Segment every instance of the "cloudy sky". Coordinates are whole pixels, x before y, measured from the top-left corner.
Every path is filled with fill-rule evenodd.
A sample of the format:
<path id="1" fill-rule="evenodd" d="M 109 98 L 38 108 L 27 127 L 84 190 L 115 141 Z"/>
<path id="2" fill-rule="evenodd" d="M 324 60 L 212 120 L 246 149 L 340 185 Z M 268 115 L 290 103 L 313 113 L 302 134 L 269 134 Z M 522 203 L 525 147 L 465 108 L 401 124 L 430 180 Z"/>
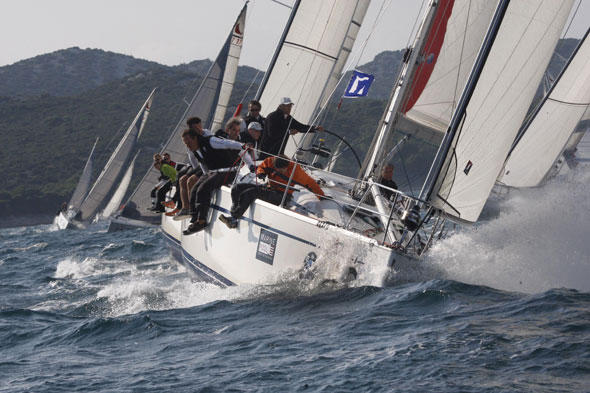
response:
<path id="1" fill-rule="evenodd" d="M 175 65 L 199 59 L 215 57 L 244 2 L 243 0 L 111 0 L 92 1 L 86 0 L 4 0 L 0 17 L 0 66 L 9 64 L 38 55 L 74 46 L 85 48 L 96 48 L 134 56 L 168 65 Z M 419 11 L 422 0 L 373 0 L 357 42 L 363 42 L 372 31 L 371 38 L 359 59 L 360 49 L 352 56 L 361 64 L 370 60 L 378 53 L 386 49 L 399 49 L 406 46 L 410 32 Z M 290 9 L 278 3 L 292 4 L 295 0 L 250 0 L 249 11 L 241 63 L 263 69 L 269 61 L 289 14 Z M 590 21 L 590 0 L 583 0 L 568 36 L 581 37 Z M 375 22 L 380 10 L 382 17 Z"/>

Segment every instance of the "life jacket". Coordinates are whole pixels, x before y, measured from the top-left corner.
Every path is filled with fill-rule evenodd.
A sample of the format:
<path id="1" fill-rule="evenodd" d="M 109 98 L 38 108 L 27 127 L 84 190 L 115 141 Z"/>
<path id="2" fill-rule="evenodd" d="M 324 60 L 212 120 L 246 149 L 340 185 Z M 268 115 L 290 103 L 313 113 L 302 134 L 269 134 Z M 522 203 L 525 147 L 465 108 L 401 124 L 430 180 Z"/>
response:
<path id="1" fill-rule="evenodd" d="M 203 164 L 208 170 L 213 170 L 232 167 L 238 163 L 239 151 L 230 149 L 216 149 L 211 146 L 210 139 L 214 136 L 204 136 L 198 135 L 197 137 L 199 141 L 199 149 L 195 150 L 193 153 L 199 162 Z"/>

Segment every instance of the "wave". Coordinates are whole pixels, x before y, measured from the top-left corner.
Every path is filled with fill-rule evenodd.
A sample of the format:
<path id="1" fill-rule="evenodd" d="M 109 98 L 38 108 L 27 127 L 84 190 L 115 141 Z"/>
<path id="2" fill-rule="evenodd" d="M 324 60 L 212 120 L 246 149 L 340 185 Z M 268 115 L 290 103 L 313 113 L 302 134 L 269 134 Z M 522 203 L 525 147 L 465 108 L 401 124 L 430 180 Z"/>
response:
<path id="1" fill-rule="evenodd" d="M 432 247 L 425 261 L 429 269 L 441 272 L 445 278 L 512 291 L 533 292 L 542 292 L 552 288 L 571 288 L 583 291 L 590 291 L 590 225 L 590 197 L 590 166 L 584 165 L 564 176 L 558 177 L 541 187 L 529 189 L 513 189 L 506 195 L 493 197 L 486 207 L 484 222 L 472 227 L 463 228 Z"/>

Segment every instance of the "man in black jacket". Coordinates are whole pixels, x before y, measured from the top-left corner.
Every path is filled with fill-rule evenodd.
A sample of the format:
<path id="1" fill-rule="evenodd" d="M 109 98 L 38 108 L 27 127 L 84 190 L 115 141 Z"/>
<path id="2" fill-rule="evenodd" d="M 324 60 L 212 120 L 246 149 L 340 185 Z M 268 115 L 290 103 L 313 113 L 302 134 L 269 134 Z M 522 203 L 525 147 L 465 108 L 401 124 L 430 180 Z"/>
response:
<path id="1" fill-rule="evenodd" d="M 283 154 L 289 136 L 301 132 L 305 133 L 310 132 L 323 131 L 323 127 L 319 126 L 316 127 L 300 123 L 290 115 L 294 102 L 288 97 L 283 97 L 280 104 L 276 110 L 268 115 L 265 121 L 261 144 L 261 154 L 260 159 L 264 159 L 270 155 L 275 155 Z"/>
<path id="2" fill-rule="evenodd" d="M 255 100 L 251 100 L 248 104 L 248 112 L 246 116 L 242 119 L 240 133 L 247 131 L 248 125 L 252 122 L 257 122 L 264 127 L 265 119 L 261 114 L 261 105 L 259 101 Z"/>
<path id="3" fill-rule="evenodd" d="M 190 226 L 182 233 L 186 236 L 204 229 L 207 225 L 206 220 L 210 205 L 212 193 L 223 185 L 231 183 L 236 175 L 242 158 L 249 167 L 251 171 L 255 171 L 255 166 L 243 144 L 237 141 L 211 136 L 201 136 L 196 131 L 188 129 L 183 132 L 182 137 L 184 143 L 198 161 L 203 173 L 193 188 L 190 200 L 195 203 Z M 241 156 L 237 157 L 238 151 L 242 151 Z"/>

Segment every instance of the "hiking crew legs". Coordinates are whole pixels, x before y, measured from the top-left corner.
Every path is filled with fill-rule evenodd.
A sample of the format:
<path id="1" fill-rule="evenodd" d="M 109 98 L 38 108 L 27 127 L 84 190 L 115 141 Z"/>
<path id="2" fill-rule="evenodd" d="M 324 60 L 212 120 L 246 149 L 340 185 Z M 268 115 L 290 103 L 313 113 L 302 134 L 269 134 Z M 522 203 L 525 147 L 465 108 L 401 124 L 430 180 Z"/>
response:
<path id="1" fill-rule="evenodd" d="M 260 199 L 275 205 L 279 205 L 282 202 L 283 192 L 273 190 L 264 185 L 259 185 L 244 183 L 233 185 L 231 193 L 232 199 L 231 216 L 236 219 L 241 217 L 255 199 Z M 290 200 L 290 194 L 286 200 Z"/>
<path id="2" fill-rule="evenodd" d="M 170 191 L 172 185 L 170 181 L 168 181 L 161 187 L 157 190 L 156 203 L 155 205 L 156 209 L 163 211 L 164 209 L 164 205 L 163 207 L 162 203 L 165 199 L 166 194 Z"/>
<path id="3" fill-rule="evenodd" d="M 234 179 L 236 175 L 236 171 L 230 171 L 228 172 L 216 172 L 203 175 L 199 179 L 191 191 L 190 200 L 190 204 L 191 208 L 194 207 L 194 212 L 192 216 L 191 222 L 202 221 L 206 221 L 210 205 L 213 192 L 225 184 L 231 183 Z"/>

